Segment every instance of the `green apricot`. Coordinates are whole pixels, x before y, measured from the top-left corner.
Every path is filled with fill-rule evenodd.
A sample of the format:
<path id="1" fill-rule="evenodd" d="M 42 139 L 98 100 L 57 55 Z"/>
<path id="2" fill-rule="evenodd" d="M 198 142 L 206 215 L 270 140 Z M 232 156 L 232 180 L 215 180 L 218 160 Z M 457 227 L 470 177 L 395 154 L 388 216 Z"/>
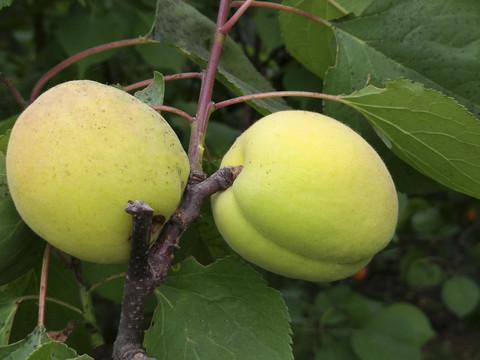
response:
<path id="1" fill-rule="evenodd" d="M 239 137 L 223 158 L 221 166 L 243 165 L 243 169 L 231 188 L 212 196 L 212 206 L 215 222 L 222 236 L 235 251 L 249 261 L 267 270 L 288 277 L 316 281 L 329 281 L 338 280 L 352 275 L 369 263 L 373 256 L 387 245 L 393 236 L 397 222 L 398 208 L 396 189 L 387 168 L 377 153 L 361 136 L 345 125 L 327 116 L 307 111 L 281 111 L 267 116 L 256 122 Z"/>

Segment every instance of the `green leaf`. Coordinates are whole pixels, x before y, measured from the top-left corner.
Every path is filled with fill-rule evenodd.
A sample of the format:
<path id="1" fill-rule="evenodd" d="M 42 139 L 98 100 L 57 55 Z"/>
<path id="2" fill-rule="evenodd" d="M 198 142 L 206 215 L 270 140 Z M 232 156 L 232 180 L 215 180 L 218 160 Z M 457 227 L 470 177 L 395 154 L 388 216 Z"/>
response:
<path id="1" fill-rule="evenodd" d="M 374 317 L 363 327 L 359 330 L 355 332 L 352 338 L 352 344 L 355 352 L 361 360 L 403 360 L 407 359 L 412 360 L 420 360 L 421 357 L 420 346 L 409 322 L 397 315 L 384 311 Z"/>
<path id="2" fill-rule="evenodd" d="M 4 134 L 12 128 L 19 115 L 20 114 L 17 114 L 0 121 L 0 134 Z"/>
<path id="3" fill-rule="evenodd" d="M 63 343 L 52 340 L 47 334 L 44 328 L 41 327 L 36 329 L 24 339 L 9 345 L 0 347 L 0 358 L 4 360 L 17 360 L 21 359 L 30 360 L 43 360 L 48 359 L 55 360 L 78 359 L 86 360 L 92 358 L 86 355 L 79 357 L 76 351 Z"/>
<path id="4" fill-rule="evenodd" d="M 254 12 L 253 17 L 255 24 L 255 29 L 254 29 L 260 38 L 265 56 L 267 56 L 275 49 L 283 45 L 278 17 L 278 10 L 274 9 L 264 8 Z"/>
<path id="5" fill-rule="evenodd" d="M 21 276 L 10 282 L 6 285 L 2 287 L 3 291 L 11 295 L 18 297 L 26 295 L 38 294 L 39 284 L 39 280 L 40 280 L 37 276 L 35 267 L 34 267 Z"/>
<path id="6" fill-rule="evenodd" d="M 438 182 L 455 190 L 480 199 L 480 122 L 462 106 L 452 99 L 437 91 L 426 88 L 421 84 L 401 79 L 394 82 L 387 82 L 386 88 L 382 89 L 370 86 L 346 96 L 341 96 L 341 101 L 361 112 L 368 120 L 388 147 L 400 158 L 422 173 Z"/>
<path id="7" fill-rule="evenodd" d="M 358 360 L 358 358 L 353 352 L 350 347 L 348 343 L 340 342 L 329 344 L 322 346 L 315 352 L 316 356 L 315 359 L 322 360 Z"/>
<path id="8" fill-rule="evenodd" d="M 0 325 L 1 323 L 0 332 L 0 345 L 7 345 L 8 343 L 11 330 L 13 322 L 14 316 L 18 307 L 18 303 L 17 302 L 18 298 L 2 291 L 0 293 Z"/>
<path id="9" fill-rule="evenodd" d="M 406 280 L 409 285 L 415 287 L 432 287 L 440 284 L 444 278 L 444 273 L 440 266 L 429 261 L 428 258 L 422 258 L 412 262 L 408 268 L 406 275 Z"/>
<path id="10" fill-rule="evenodd" d="M 148 85 L 145 89 L 135 92 L 134 96 L 148 105 L 153 106 L 163 105 L 164 95 L 165 91 L 165 87 L 164 78 L 162 74 L 156 71 L 154 73 L 154 78 L 152 83 Z"/>
<path id="11" fill-rule="evenodd" d="M 480 64 L 477 60 L 480 56 L 480 28 L 478 24 L 480 20 L 480 2 L 473 0 L 462 0 L 453 2 L 449 0 L 440 0 L 427 2 L 414 0 L 374 2 L 358 19 L 335 22 L 334 31 L 338 46 L 337 63 L 335 68 L 330 69 L 326 78 L 326 92 L 332 94 L 331 90 L 343 90 L 335 93 L 349 93 L 364 87 L 370 77 L 375 85 L 383 86 L 384 81 L 388 79 L 407 78 L 444 93 L 454 98 L 480 118 Z"/>
<path id="12" fill-rule="evenodd" d="M 334 35 L 332 29 L 318 22 L 300 15 L 285 11 L 281 11 L 279 17 L 282 37 L 288 52 L 307 69 L 319 77 L 323 78 L 327 69 L 334 64 L 335 58 L 335 51 L 333 47 L 333 39 Z M 336 18 L 345 15 L 345 12 L 332 5 L 332 3 L 326 1 L 310 0 L 283 0 L 283 5 L 289 6 L 306 11 L 321 18 L 328 20 Z"/>
<path id="13" fill-rule="evenodd" d="M 410 324 L 416 337 L 418 340 L 420 345 L 422 345 L 435 336 L 435 332 L 432 328 L 430 322 L 428 318 L 419 308 L 408 303 L 395 303 L 390 305 L 384 309 L 385 312 L 399 316 Z"/>
<path id="14" fill-rule="evenodd" d="M 121 303 L 124 285 L 124 275 L 128 264 L 103 264 L 86 262 L 82 262 L 82 272 L 88 285 L 96 285 L 94 290 L 96 294 L 117 304 Z"/>
<path id="15" fill-rule="evenodd" d="M 11 131 L 11 129 L 6 131 L 4 132 L 6 133 L 0 134 L 0 156 L 6 157 L 5 156 L 7 150 L 8 144 L 8 142 L 10 137 Z"/>
<path id="16" fill-rule="evenodd" d="M 180 73 L 184 67 L 185 64 L 188 60 L 181 54 L 175 50 L 171 48 L 161 44 L 157 43 L 151 44 L 144 44 L 136 46 L 135 49 L 142 57 L 147 63 L 157 69 L 161 69 L 165 73 Z"/>
<path id="17" fill-rule="evenodd" d="M 339 7 L 343 8 L 346 12 L 350 13 L 350 12 L 355 14 L 356 16 L 360 16 L 367 7 L 371 4 L 373 0 L 336 0 L 331 2 L 336 3 Z"/>
<path id="18" fill-rule="evenodd" d="M 442 288 L 442 298 L 447 307 L 456 314 L 459 318 L 463 318 L 474 310 L 478 305 L 480 298 L 480 289 L 476 282 L 468 277 L 456 275 L 446 280 Z"/>
<path id="19" fill-rule="evenodd" d="M 325 114 L 345 123 L 359 133 L 372 145 L 382 158 L 386 164 L 393 178 L 398 190 L 407 194 L 425 194 L 445 189 L 441 185 L 414 169 L 392 153 L 392 152 L 382 141 L 374 130 L 365 119 L 361 113 L 350 107 L 347 107 L 337 102 L 329 101 L 324 104 L 324 110 Z M 349 93 L 353 90 L 350 85 L 349 79 L 344 79 L 341 72 L 338 72 L 340 79 L 337 84 L 332 84 L 326 81 L 324 91 L 332 94 Z M 345 56 L 338 56 L 337 61 L 337 68 L 344 60 Z M 357 87 L 362 88 L 366 85 L 364 80 L 363 83 Z M 349 85 L 344 87 L 345 83 Z M 341 43 L 339 47 L 341 50 Z"/>
<path id="20" fill-rule="evenodd" d="M 337 48 L 336 65 L 328 70 L 324 80 L 324 92 L 331 94 L 347 94 L 363 88 L 369 83 L 383 88 L 387 79 L 405 78 L 423 83 L 427 87 L 435 89 L 455 98 L 480 118 L 480 89 L 478 85 L 480 77 L 480 63 L 476 59 L 480 58 L 479 33 L 478 21 L 480 2 L 473 0 L 463 0 L 452 2 L 448 0 L 442 0 L 426 2 L 414 0 L 402 1 L 370 1 L 371 6 L 361 12 L 362 16 L 357 19 L 345 17 L 335 22 L 333 27 Z M 363 117 L 354 111 L 334 102 L 327 101 L 324 105 L 324 113 L 344 122 L 357 131 L 371 143 L 387 164 L 399 190 L 408 194 L 425 194 L 445 189 L 391 154 L 377 138 L 371 127 L 365 125 Z"/>
<path id="21" fill-rule="evenodd" d="M 227 258 L 208 266 L 203 266 L 190 258 L 172 268 L 163 286 L 155 291 L 158 305 L 154 315 L 152 325 L 148 330 L 145 337 L 145 344 L 148 354 L 158 359 L 237 359 L 241 360 L 272 359 L 292 359 L 290 332 L 288 312 L 279 293 L 266 285 L 261 276 L 244 263 L 232 258 Z"/>
<path id="22" fill-rule="evenodd" d="M 349 316 L 350 321 L 355 325 L 361 325 L 365 323 L 376 313 L 382 310 L 382 304 L 356 293 L 352 293 L 345 301 L 344 307 Z"/>
<path id="23" fill-rule="evenodd" d="M 9 282 L 21 275 L 31 268 L 42 255 L 45 244 L 23 221 L 17 211 L 8 190 L 4 155 L 0 153 L 0 214 L 3 214 L 0 218 L 0 284 L 4 284 Z"/>
<path id="24" fill-rule="evenodd" d="M 149 35 L 152 39 L 172 47 L 204 68 L 210 55 L 211 45 L 215 30 L 215 23 L 202 14 L 198 10 L 182 1 L 172 0 L 158 0 L 157 5 L 157 12 L 153 27 Z M 240 95 L 262 92 L 273 91 L 271 86 L 259 72 L 251 64 L 241 48 L 228 36 L 225 41 L 217 71 L 217 78 L 235 94 Z M 276 98 L 260 100 L 255 100 L 252 104 L 257 110 L 264 114 L 289 108 L 283 99 Z"/>
<path id="25" fill-rule="evenodd" d="M 13 2 L 13 0 L 0 0 L 0 9 L 2 9 L 2 8 L 10 6 Z"/>
<path id="26" fill-rule="evenodd" d="M 426 237 L 441 236 L 448 236 L 453 234 L 460 230 L 458 226 L 448 222 L 445 218 L 441 212 L 439 207 L 432 206 L 420 209 L 411 216 L 411 222 L 412 228 L 416 234 L 422 235 Z"/>
<path id="27" fill-rule="evenodd" d="M 416 234 L 419 234 L 425 236 L 431 236 L 437 233 L 439 228 L 443 225 L 444 221 L 443 217 L 441 216 L 441 212 L 439 208 L 431 206 L 420 210 L 411 216 L 411 222 L 412 228 Z"/>
<path id="28" fill-rule="evenodd" d="M 14 115 L 2 121 L 0 121 L 0 154 L 2 154 L 5 156 L 7 149 L 8 142 L 11 132 L 11 130 L 15 122 L 18 117 L 18 115 Z"/>

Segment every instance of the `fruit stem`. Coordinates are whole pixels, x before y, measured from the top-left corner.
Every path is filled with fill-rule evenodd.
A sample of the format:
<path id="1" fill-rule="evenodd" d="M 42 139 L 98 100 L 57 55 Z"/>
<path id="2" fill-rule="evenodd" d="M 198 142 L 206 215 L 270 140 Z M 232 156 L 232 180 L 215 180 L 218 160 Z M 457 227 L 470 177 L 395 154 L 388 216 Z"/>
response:
<path id="1" fill-rule="evenodd" d="M 41 271 L 40 287 L 39 294 L 39 306 L 38 315 L 37 328 L 44 328 L 45 320 L 45 314 L 46 298 L 48 278 L 49 265 L 50 261 L 50 257 L 52 246 L 49 244 L 47 244 L 44 252 Z"/>
<path id="2" fill-rule="evenodd" d="M 200 91 L 197 110 L 195 120 L 192 125 L 190 140 L 188 152 L 188 156 L 190 163 L 191 171 L 202 171 L 203 145 L 207 126 L 209 118 L 212 112 L 212 94 L 218 65 L 224 42 L 226 38 L 226 34 L 222 33 L 222 28 L 227 19 L 230 7 L 230 0 L 221 0 L 217 18 L 216 28 L 208 62 L 205 70 L 202 75 L 202 83 Z"/>

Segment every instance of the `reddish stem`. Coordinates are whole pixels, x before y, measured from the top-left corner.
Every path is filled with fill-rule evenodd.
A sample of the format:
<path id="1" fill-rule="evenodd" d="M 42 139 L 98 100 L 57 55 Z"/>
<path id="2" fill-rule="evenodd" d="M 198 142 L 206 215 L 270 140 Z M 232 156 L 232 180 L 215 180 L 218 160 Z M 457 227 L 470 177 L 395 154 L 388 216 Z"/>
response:
<path id="1" fill-rule="evenodd" d="M 216 30 L 214 36 L 213 42 L 207 66 L 203 74 L 196 116 L 192 128 L 188 153 L 190 163 L 191 171 L 197 171 L 201 172 L 202 168 L 203 147 L 204 139 L 209 117 L 212 111 L 212 96 L 216 73 L 221 53 L 226 36 L 221 30 L 226 21 L 230 7 L 230 0 L 221 0 L 217 18 Z"/>
<path id="2" fill-rule="evenodd" d="M 184 118 L 190 123 L 194 123 L 194 118 L 187 113 L 177 108 L 164 105 L 153 105 L 155 106 L 150 106 L 154 109 L 160 111 L 165 111 L 176 114 L 183 117 Z"/>
<path id="3" fill-rule="evenodd" d="M 187 73 L 182 73 L 167 75 L 164 76 L 164 81 L 168 81 L 181 79 L 194 78 L 201 78 L 202 74 L 198 72 L 189 72 Z M 153 79 L 149 79 L 142 81 L 126 86 L 125 89 L 127 92 L 150 85 L 153 81 Z"/>
<path id="4" fill-rule="evenodd" d="M 276 91 L 272 92 L 269 92 L 253 94 L 246 95 L 233 98 L 213 104 L 214 111 L 215 110 L 231 105 L 243 102 L 261 99 L 277 97 L 306 97 L 317 98 L 327 100 L 337 101 L 341 101 L 341 97 L 339 96 L 321 93 L 302 91 Z"/>
<path id="5" fill-rule="evenodd" d="M 250 6 L 270 8 L 276 9 L 278 10 L 290 12 L 295 14 L 300 15 L 318 22 L 328 27 L 332 27 L 332 24 L 326 20 L 320 17 L 314 15 L 306 11 L 301 10 L 290 6 L 280 4 L 264 1 L 254 1 Z M 231 6 L 236 7 L 242 6 L 247 1 L 232 1 Z"/>
<path id="6" fill-rule="evenodd" d="M 39 80 L 35 85 L 32 91 L 30 98 L 30 103 L 32 103 L 38 96 L 40 92 L 43 87 L 51 78 L 62 70 L 80 60 L 87 57 L 97 53 L 112 49 L 126 46 L 142 44 L 149 43 L 156 43 L 156 42 L 145 37 L 122 40 L 104 44 L 90 48 L 74 55 L 66 59 L 55 66 L 42 76 Z"/>
<path id="7" fill-rule="evenodd" d="M 38 317 L 37 328 L 44 327 L 45 317 L 46 295 L 47 291 L 48 273 L 50 260 L 50 256 L 52 247 L 49 243 L 47 245 L 44 252 L 41 273 L 40 285 L 39 296 L 39 304 Z"/>
<path id="8" fill-rule="evenodd" d="M 222 26 L 221 31 L 225 35 L 229 30 L 239 19 L 248 8 L 254 1 L 255 0 L 249 0 L 242 2 L 242 3 L 240 7 L 228 21 Z"/>

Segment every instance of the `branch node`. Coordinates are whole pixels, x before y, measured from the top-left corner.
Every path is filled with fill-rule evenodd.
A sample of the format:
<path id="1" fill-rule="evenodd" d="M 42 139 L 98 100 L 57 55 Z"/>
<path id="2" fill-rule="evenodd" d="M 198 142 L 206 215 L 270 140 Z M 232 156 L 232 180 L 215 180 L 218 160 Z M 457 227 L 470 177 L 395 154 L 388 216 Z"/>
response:
<path id="1" fill-rule="evenodd" d="M 207 178 L 207 176 L 204 172 L 197 170 L 192 170 L 189 176 L 188 181 L 188 185 L 194 185 L 199 183 L 203 181 Z"/>

